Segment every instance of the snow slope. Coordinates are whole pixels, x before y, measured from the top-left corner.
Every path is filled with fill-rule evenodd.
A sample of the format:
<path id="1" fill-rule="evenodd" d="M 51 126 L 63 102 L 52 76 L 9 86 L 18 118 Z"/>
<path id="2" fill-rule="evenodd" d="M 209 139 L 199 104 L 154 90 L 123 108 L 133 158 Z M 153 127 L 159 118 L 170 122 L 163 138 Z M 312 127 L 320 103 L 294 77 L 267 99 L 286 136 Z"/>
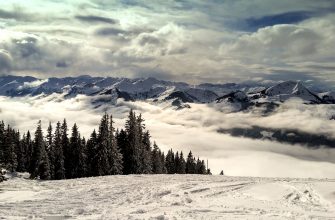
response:
<path id="1" fill-rule="evenodd" d="M 0 218 L 11 219 L 31 218 L 36 219 L 122 219 L 333 219 L 335 215 L 335 180 L 262 178 L 188 175 L 131 175 L 129 176 L 112 176 L 55 181 L 34 181 L 21 178 L 12 178 L 0 185 Z"/>

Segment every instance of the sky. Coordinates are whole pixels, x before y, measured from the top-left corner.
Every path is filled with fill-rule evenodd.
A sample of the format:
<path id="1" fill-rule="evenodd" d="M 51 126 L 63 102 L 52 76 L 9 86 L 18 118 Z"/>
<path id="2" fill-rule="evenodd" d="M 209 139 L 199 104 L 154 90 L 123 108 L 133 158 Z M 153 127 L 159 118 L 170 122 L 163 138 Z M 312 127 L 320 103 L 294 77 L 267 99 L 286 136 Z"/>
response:
<path id="1" fill-rule="evenodd" d="M 266 82 L 285 80 L 298 80 L 333 84 L 335 80 L 334 48 L 335 42 L 335 0 L 329 0 L 209 0 L 172 0 L 160 1 L 140 0 L 136 1 L 88 0 L 8 0 L 0 2 L 0 74 L 30 75 L 42 78 L 83 75 L 125 77 L 154 77 L 167 80 L 184 81 L 191 83 L 210 82 L 243 82 L 247 81 Z"/>

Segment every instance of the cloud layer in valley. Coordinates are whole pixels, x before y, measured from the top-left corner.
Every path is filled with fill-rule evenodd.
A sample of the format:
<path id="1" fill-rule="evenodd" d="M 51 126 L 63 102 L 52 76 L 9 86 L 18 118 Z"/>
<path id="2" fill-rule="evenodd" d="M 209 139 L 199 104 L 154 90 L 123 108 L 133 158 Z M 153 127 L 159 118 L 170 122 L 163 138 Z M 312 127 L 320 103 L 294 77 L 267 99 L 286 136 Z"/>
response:
<path id="1" fill-rule="evenodd" d="M 146 126 L 150 131 L 153 138 L 164 151 L 171 149 L 187 151 L 192 150 L 196 156 L 209 159 L 210 166 L 216 175 L 222 168 L 227 175 L 287 177 L 335 178 L 334 170 L 335 166 L 335 149 L 319 149 L 315 150 L 297 145 L 282 144 L 263 140 L 253 140 L 245 138 L 238 138 L 216 132 L 220 128 L 226 128 L 257 125 L 280 128 L 293 128 L 312 133 L 317 132 L 335 136 L 335 123 L 329 123 L 329 114 L 334 113 L 334 107 L 330 106 L 321 107 L 312 105 L 302 109 L 295 101 L 284 104 L 273 116 L 261 117 L 256 113 L 233 113 L 223 114 L 220 109 L 216 109 L 211 106 L 192 104 L 192 108 L 178 111 L 144 102 L 124 102 L 120 98 L 115 106 L 105 104 L 96 109 L 92 108 L 90 98 L 85 96 L 79 96 L 64 101 L 59 95 L 52 95 L 47 97 L 23 98 L 9 98 L 1 97 L 0 104 L 1 118 L 23 132 L 29 129 L 33 132 L 37 121 L 41 119 L 45 129 L 49 120 L 54 123 L 66 117 L 70 125 L 76 122 L 84 136 L 88 137 L 94 128 L 97 128 L 101 114 L 105 111 L 113 114 L 117 127 L 123 127 L 130 107 L 143 114 Z"/>
<path id="2" fill-rule="evenodd" d="M 205 82 L 284 80 L 288 79 L 322 81 L 330 84 L 334 82 L 334 55 L 333 51 L 335 28 L 334 1 L 328 0 L 268 1 L 257 0 L 233 1 L 208 1 L 192 0 L 155 2 L 146 0 L 136 1 L 106 1 L 90 0 L 56 1 L 33 0 L 29 1 L 9 0 L 0 2 L 0 74 L 36 75 L 42 78 L 53 76 L 76 75 L 87 74 L 135 77 L 148 76 L 185 81 L 193 83 Z"/>

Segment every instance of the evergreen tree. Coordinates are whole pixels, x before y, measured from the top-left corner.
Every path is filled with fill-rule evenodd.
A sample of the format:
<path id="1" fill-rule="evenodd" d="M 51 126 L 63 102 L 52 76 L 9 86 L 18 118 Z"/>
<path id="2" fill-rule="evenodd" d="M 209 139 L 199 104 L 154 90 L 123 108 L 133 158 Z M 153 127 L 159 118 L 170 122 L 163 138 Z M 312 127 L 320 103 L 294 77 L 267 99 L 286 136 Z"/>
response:
<path id="1" fill-rule="evenodd" d="M 110 174 L 110 165 L 109 161 L 110 157 L 109 152 L 110 154 L 109 145 L 109 119 L 107 114 L 105 113 L 101 120 L 99 127 L 98 139 L 98 143 L 96 147 L 96 153 L 93 159 L 92 165 L 94 166 L 93 168 L 94 172 L 93 170 L 95 176 L 101 176 Z"/>
<path id="2" fill-rule="evenodd" d="M 196 174 L 206 174 L 206 168 L 204 160 L 200 160 L 198 156 L 198 158 L 196 164 Z"/>
<path id="3" fill-rule="evenodd" d="M 5 164 L 5 125 L 3 121 L 1 121 L 0 124 L 0 166 Z"/>
<path id="4" fill-rule="evenodd" d="M 61 126 L 60 122 L 57 122 L 56 128 L 55 130 L 53 143 L 54 157 L 54 161 L 53 159 L 54 167 L 53 165 L 54 171 L 53 170 L 54 175 L 54 179 L 58 180 L 63 179 L 65 179 L 64 157 L 63 151 L 62 140 L 62 133 Z"/>
<path id="5" fill-rule="evenodd" d="M 65 118 L 61 126 L 61 142 L 63 150 L 64 159 L 64 163 L 65 173 L 66 178 L 70 178 L 71 174 L 70 175 L 71 167 L 71 162 L 72 164 L 70 153 L 68 133 L 68 128 L 67 123 Z"/>
<path id="6" fill-rule="evenodd" d="M 34 149 L 33 144 L 31 137 L 30 131 L 28 130 L 26 137 L 24 141 L 25 145 L 27 149 L 26 158 L 26 164 L 25 166 L 29 173 L 32 173 L 33 171 L 33 166 L 32 161 L 33 153 Z"/>
<path id="7" fill-rule="evenodd" d="M 121 155 L 122 153 L 123 162 L 122 160 L 123 170 L 123 174 L 129 174 L 129 171 L 131 167 L 129 163 L 131 157 L 130 156 L 130 152 L 129 145 L 127 137 L 127 134 L 125 130 L 121 129 L 120 132 L 117 132 L 116 135 L 117 144 L 120 150 Z"/>
<path id="8" fill-rule="evenodd" d="M 186 165 L 186 173 L 189 174 L 195 174 L 196 172 L 196 165 L 195 160 L 191 151 L 190 151 L 187 158 Z"/>
<path id="9" fill-rule="evenodd" d="M 9 171 L 13 172 L 16 170 L 17 164 L 17 156 L 15 150 L 15 141 L 14 143 L 15 130 L 14 132 L 8 124 L 7 129 L 5 134 L 4 147 L 5 145 L 4 152 L 4 158 L 5 166 Z"/>
<path id="10" fill-rule="evenodd" d="M 54 179 L 55 174 L 54 173 L 55 169 L 54 168 L 54 157 L 53 140 L 53 136 L 52 131 L 53 133 L 51 122 L 49 122 L 49 125 L 47 130 L 46 141 L 46 149 L 50 165 L 50 171 L 51 179 Z"/>
<path id="11" fill-rule="evenodd" d="M 179 174 L 185 174 L 186 172 L 186 164 L 183 154 L 182 150 L 179 157 L 178 165 L 176 169 L 178 169 L 175 171 Z"/>
<path id="12" fill-rule="evenodd" d="M 167 173 L 172 174 L 176 173 L 183 174 L 185 173 L 210 174 L 210 170 L 206 168 L 204 161 L 199 159 L 195 160 L 190 150 L 186 163 L 182 152 L 178 152 L 174 153 L 172 149 L 168 151 L 166 156 L 159 148 L 155 142 L 151 149 L 150 132 L 145 130 L 144 120 L 141 115 L 137 116 L 131 109 L 125 126 L 125 130 L 115 131 L 112 116 L 110 118 L 106 112 L 100 122 L 98 135 L 94 130 L 86 144 L 85 138 L 81 138 L 78 127 L 75 123 L 72 128 L 71 139 L 68 138 L 67 129 L 67 124 L 65 118 L 62 125 L 58 122 L 54 133 L 52 133 L 52 127 L 50 122 L 45 139 L 44 140 L 40 120 L 36 129 L 34 141 L 31 140 L 31 136 L 29 131 L 20 138 L 20 132 L 13 129 L 8 125 L 6 129 L 4 123 L 0 121 L 0 166 L 3 166 L 10 171 L 27 171 L 31 173 L 31 178 L 50 179 L 78 178 L 86 176 L 96 176 L 122 174 L 163 174 Z"/>
<path id="13" fill-rule="evenodd" d="M 87 168 L 87 176 L 95 176 L 94 169 L 97 165 L 93 164 L 95 163 L 94 158 L 95 155 L 98 142 L 97 137 L 96 131 L 94 130 L 91 135 L 89 140 L 87 142 L 87 150 L 86 148 L 87 156 L 86 162 Z"/>
<path id="14" fill-rule="evenodd" d="M 151 155 L 152 148 L 151 150 L 150 136 L 149 131 L 146 131 L 143 135 L 142 140 L 141 159 L 142 159 L 141 166 L 141 173 L 146 174 L 151 174 L 152 172 L 152 153 Z M 143 123 L 143 120 L 142 121 Z"/>
<path id="15" fill-rule="evenodd" d="M 117 144 L 117 142 L 114 132 L 115 134 L 115 130 L 113 126 L 113 119 L 111 115 L 110 118 L 110 125 L 109 129 L 110 137 L 109 135 L 110 144 L 109 142 L 110 148 L 110 156 L 109 161 L 110 165 L 110 169 L 109 173 L 113 175 L 122 174 L 123 170 L 123 166 L 122 155 L 119 148 Z"/>
<path id="16" fill-rule="evenodd" d="M 166 155 L 165 165 L 168 174 L 174 174 L 175 172 L 175 158 L 174 153 L 171 148 Z"/>
<path id="17" fill-rule="evenodd" d="M 16 171 L 20 172 L 24 172 L 26 171 L 25 166 L 25 156 L 24 147 L 20 139 L 20 132 L 18 131 L 13 133 L 14 137 L 15 154 L 16 154 L 17 159 L 17 164 Z"/>
<path id="18" fill-rule="evenodd" d="M 154 142 L 153 146 L 152 157 L 152 172 L 155 174 L 162 174 L 163 172 L 163 164 L 161 158 L 161 154 L 160 150 L 155 142 Z"/>
<path id="19" fill-rule="evenodd" d="M 41 125 L 41 121 L 39 121 L 35 134 L 34 145 L 34 150 L 33 154 L 32 159 L 33 170 L 31 174 L 31 178 L 35 178 L 39 176 L 40 178 L 45 180 L 50 179 L 50 169 L 49 162 L 45 147 L 45 142 L 44 142 L 42 130 Z"/>
<path id="20" fill-rule="evenodd" d="M 164 152 L 159 151 L 161 156 L 161 162 L 163 166 L 163 171 L 162 169 L 163 172 L 161 173 L 166 174 L 167 173 L 167 169 L 165 165 L 165 156 Z"/>
<path id="21" fill-rule="evenodd" d="M 124 170 L 126 175 L 127 174 L 140 174 L 141 172 L 141 162 L 142 162 L 140 157 L 141 149 L 141 140 L 138 127 L 138 122 L 135 113 L 131 109 L 129 113 L 128 120 L 126 121 L 126 125 L 125 127 L 127 135 L 127 140 L 125 148 L 125 152 L 124 157 L 125 163 L 126 165 Z"/>
<path id="22" fill-rule="evenodd" d="M 68 152 L 68 156 L 69 158 L 67 170 L 68 176 L 67 178 L 76 178 L 83 177 L 85 176 L 86 166 L 85 161 L 86 157 L 84 154 L 84 149 L 81 137 L 80 136 L 78 128 L 76 124 L 72 127 L 72 132 L 70 140 L 70 147 Z"/>

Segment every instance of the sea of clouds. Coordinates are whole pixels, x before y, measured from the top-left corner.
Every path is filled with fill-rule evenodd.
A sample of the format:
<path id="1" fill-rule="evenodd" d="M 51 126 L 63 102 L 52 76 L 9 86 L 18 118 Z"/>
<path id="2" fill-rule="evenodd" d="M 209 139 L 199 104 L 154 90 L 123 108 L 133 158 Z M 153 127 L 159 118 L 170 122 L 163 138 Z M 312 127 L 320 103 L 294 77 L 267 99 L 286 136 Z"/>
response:
<path id="1" fill-rule="evenodd" d="M 126 102 L 119 98 L 115 106 L 108 103 L 103 104 L 96 108 L 92 104 L 92 97 L 80 96 L 69 99 L 64 99 L 58 93 L 45 97 L 30 97 L 16 98 L 0 97 L 0 119 L 20 130 L 22 134 L 28 130 L 34 131 L 38 120 L 42 120 L 42 124 L 45 130 L 50 122 L 54 124 L 66 118 L 70 128 L 74 122 L 78 124 L 82 135 L 88 138 L 93 129 L 97 129 L 101 116 L 105 111 L 113 115 L 116 127 L 123 127 L 130 108 L 143 115 L 146 127 L 150 131 L 152 138 L 165 152 L 172 147 L 176 151 L 183 150 L 184 154 L 191 150 L 195 156 L 199 156 L 203 159 L 208 159 L 213 174 L 218 174 L 222 169 L 226 175 L 243 176 L 292 177 L 335 178 L 335 149 L 324 148 L 312 149 L 302 146 L 277 143 L 266 140 L 255 140 L 222 134 L 216 131 L 221 128 L 248 127 L 255 125 L 270 128 L 289 128 L 317 134 L 323 134 L 335 137 L 335 121 L 328 120 L 335 112 L 334 105 L 303 105 L 299 100 L 291 100 L 281 105 L 274 113 L 267 116 L 261 116 L 258 111 L 242 112 L 227 112 L 225 107 L 201 104 L 192 104 L 190 109 L 175 110 L 169 107 L 145 102 Z"/>

